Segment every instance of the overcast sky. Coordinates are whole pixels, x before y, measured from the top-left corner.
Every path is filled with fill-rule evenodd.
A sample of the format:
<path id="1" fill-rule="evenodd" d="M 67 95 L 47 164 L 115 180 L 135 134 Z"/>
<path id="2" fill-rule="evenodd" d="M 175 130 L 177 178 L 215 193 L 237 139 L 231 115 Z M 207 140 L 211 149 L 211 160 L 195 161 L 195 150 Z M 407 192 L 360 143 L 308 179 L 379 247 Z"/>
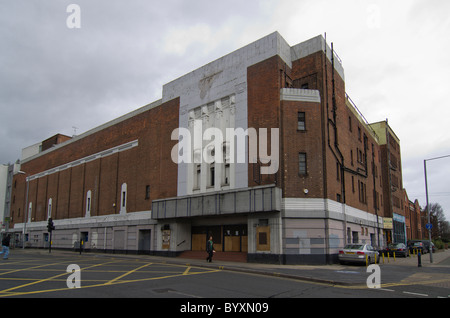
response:
<path id="1" fill-rule="evenodd" d="M 387 120 L 401 141 L 403 176 L 403 184 L 412 200 L 417 198 L 422 206 L 426 205 L 423 160 L 450 154 L 450 135 L 448 131 L 450 114 L 450 0 L 363 1 L 359 0 L 326 1 L 322 0 L 258 1 L 172 0 L 161 1 L 119 0 L 0 0 L 0 163 L 13 162 L 20 158 L 22 148 L 39 142 L 57 133 L 69 135 L 79 134 L 161 98 L 162 85 L 277 30 L 291 46 L 326 32 L 328 43 L 332 42 L 343 63 L 347 92 L 370 123 Z M 427 162 L 430 202 L 440 202 L 450 222 L 450 157 Z M 67 19 L 74 11 L 66 12 L 71 3 L 80 5 L 80 28 L 68 28 Z"/>

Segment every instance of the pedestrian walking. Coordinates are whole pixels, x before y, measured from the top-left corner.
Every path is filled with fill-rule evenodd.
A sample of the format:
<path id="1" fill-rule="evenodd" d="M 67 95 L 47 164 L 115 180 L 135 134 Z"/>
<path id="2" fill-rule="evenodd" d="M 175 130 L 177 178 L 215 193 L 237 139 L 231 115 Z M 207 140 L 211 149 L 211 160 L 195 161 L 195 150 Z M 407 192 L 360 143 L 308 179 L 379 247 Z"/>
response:
<path id="1" fill-rule="evenodd" d="M 206 259 L 207 262 L 212 262 L 213 253 L 215 252 L 214 247 L 213 239 L 211 235 L 208 242 L 207 240 L 206 252 L 207 250 L 208 256 Z"/>
<path id="2" fill-rule="evenodd" d="M 4 254 L 3 259 L 8 259 L 9 253 L 10 240 L 10 236 L 9 234 L 5 234 L 2 241 L 2 252 L 1 250 L 0 254 Z"/>

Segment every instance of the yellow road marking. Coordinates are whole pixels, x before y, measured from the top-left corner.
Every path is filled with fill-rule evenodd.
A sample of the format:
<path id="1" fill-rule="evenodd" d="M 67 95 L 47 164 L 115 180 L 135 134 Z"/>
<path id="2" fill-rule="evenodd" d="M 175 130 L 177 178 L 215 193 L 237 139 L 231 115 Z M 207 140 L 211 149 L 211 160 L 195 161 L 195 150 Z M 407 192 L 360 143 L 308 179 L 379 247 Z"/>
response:
<path id="1" fill-rule="evenodd" d="M 195 267 L 178 264 L 168 264 L 165 262 L 151 263 L 147 263 L 130 271 L 118 270 L 88 270 L 96 267 L 105 266 L 128 266 L 125 264 L 117 264 L 127 261 L 124 259 L 109 258 L 110 261 L 81 268 L 80 271 L 92 272 L 117 273 L 123 273 L 123 274 L 111 280 L 100 280 L 91 279 L 89 280 L 83 279 L 82 282 L 97 282 L 96 284 L 90 285 L 83 285 L 79 288 L 103 287 L 110 285 L 156 280 L 192 275 L 203 274 L 218 272 L 219 270 L 204 271 L 204 269 Z M 46 267 L 64 264 L 69 265 L 69 263 L 77 263 L 77 260 L 72 257 L 70 258 L 58 258 L 62 261 L 48 264 L 41 264 L 18 269 L 4 268 L 0 267 L 0 280 L 17 281 L 27 281 L 28 283 L 13 287 L 4 290 L 0 290 L 0 298 L 4 297 L 26 295 L 68 290 L 67 287 L 43 290 L 25 291 L 19 291 L 19 289 L 35 285 L 49 281 L 66 281 L 63 276 L 71 274 L 65 271 L 62 273 L 46 278 L 41 279 L 37 278 L 21 278 L 1 277 L 3 275 L 26 271 L 51 271 L 60 272 L 61 269 L 44 268 Z M 142 279 L 124 280 L 122 278 L 151 265 L 162 265 L 165 267 L 172 267 L 172 271 L 156 270 L 144 270 L 139 273 L 167 273 L 168 275 L 156 277 L 151 277 Z M 12 265 L 22 263 L 32 262 L 36 259 L 27 259 L 22 261 L 12 262 L 6 264 Z M 200 269 L 203 271 L 195 272 L 190 272 L 192 268 Z M 80 258 L 78 265 L 83 266 L 79 264 L 86 261 Z M 182 271 L 175 271 L 177 267 Z"/>
<path id="2" fill-rule="evenodd" d="M 146 267 L 153 264 L 154 263 L 149 263 L 144 265 L 127 272 L 122 275 L 115 278 L 106 283 L 107 284 L 111 284 L 116 281 L 121 279 L 122 278 L 135 272 L 142 268 Z"/>
<path id="3" fill-rule="evenodd" d="M 12 290 L 14 290 L 33 285 L 48 281 L 54 279 L 68 274 L 65 270 L 63 273 L 47 278 L 38 280 L 33 282 L 21 285 L 0 291 L 0 296 L 4 296 L 1 294 L 7 294 Z M 83 268 L 85 269 L 95 267 L 114 262 L 116 262 L 117 261 L 113 261 L 102 264 L 98 264 Z M 62 263 L 67 263 L 67 261 L 66 261 Z M 61 263 L 56 263 L 59 264 Z M 49 264 L 52 265 L 54 264 Z M 16 271 L 11 271 L 14 272 Z"/>
<path id="4" fill-rule="evenodd" d="M 55 263 L 41 265 L 30 267 L 24 268 L 13 270 L 6 272 L 0 273 L 0 275 L 3 275 L 12 273 L 22 271 L 27 271 L 31 269 L 34 269 L 42 267 L 57 265 L 65 263 L 67 263 L 67 261 L 64 261 Z"/>
<path id="5" fill-rule="evenodd" d="M 186 276 L 185 274 L 178 274 L 142 279 L 128 280 L 124 280 L 118 281 L 117 279 L 113 282 L 109 281 L 105 283 L 96 284 L 92 285 L 82 285 L 79 289 L 85 288 L 102 287 L 110 285 L 114 285 L 121 284 L 138 282 L 143 281 L 159 280 L 162 279 Z M 54 289 L 42 290 L 23 292 L 10 292 L 6 290 L 0 292 L 0 297 L 16 296 L 29 295 L 43 293 L 61 291 L 66 291 L 69 289 L 67 288 L 60 288 Z M 200 274 L 213 273 L 221 270 L 210 270 L 212 271 L 197 272 L 186 274 L 189 275 L 195 275 Z M 103 264 L 98 264 L 101 265 Z M 145 264 L 148 265 L 150 264 Z"/>

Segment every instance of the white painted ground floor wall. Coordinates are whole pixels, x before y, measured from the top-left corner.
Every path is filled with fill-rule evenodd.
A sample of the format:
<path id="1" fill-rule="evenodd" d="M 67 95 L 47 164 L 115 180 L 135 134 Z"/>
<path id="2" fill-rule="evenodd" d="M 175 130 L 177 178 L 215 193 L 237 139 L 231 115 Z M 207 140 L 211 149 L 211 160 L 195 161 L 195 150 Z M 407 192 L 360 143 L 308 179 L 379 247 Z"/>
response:
<path id="1" fill-rule="evenodd" d="M 281 211 L 236 214 L 201 217 L 202 216 L 155 220 L 151 218 L 151 211 L 129 213 L 122 215 L 98 216 L 54 221 L 56 229 L 52 234 L 53 248 L 70 249 L 79 248 L 79 241 L 83 239 L 83 249 L 111 252 L 140 253 L 174 256 L 192 248 L 192 227 L 197 226 L 247 224 L 247 252 L 249 261 L 288 264 L 319 264 L 336 262 L 339 251 L 344 245 L 355 241 L 384 247 L 383 236 L 383 219 L 374 215 L 328 199 L 315 199 L 283 198 Z M 31 222 L 26 225 L 25 247 L 42 248 L 48 247 L 47 222 Z M 23 224 L 16 224 L 13 231 L 15 244 L 22 245 Z M 269 232 L 264 237 L 268 239 L 264 249 L 261 244 L 261 228 L 266 228 Z"/>

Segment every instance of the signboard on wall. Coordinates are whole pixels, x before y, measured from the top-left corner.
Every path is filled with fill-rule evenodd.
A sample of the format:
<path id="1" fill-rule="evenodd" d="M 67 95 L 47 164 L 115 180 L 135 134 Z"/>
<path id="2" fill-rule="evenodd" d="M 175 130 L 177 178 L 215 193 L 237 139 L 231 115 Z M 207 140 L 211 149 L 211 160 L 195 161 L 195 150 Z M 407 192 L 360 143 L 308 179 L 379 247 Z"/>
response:
<path id="1" fill-rule="evenodd" d="M 384 229 L 393 229 L 393 219 L 391 218 L 383 218 L 383 221 Z"/>
<path id="2" fill-rule="evenodd" d="M 170 247 L 170 230 L 162 230 L 162 249 L 169 249 Z"/>
<path id="3" fill-rule="evenodd" d="M 257 251 L 270 251 L 270 226 L 258 226 L 257 228 L 256 226 L 257 242 Z"/>

